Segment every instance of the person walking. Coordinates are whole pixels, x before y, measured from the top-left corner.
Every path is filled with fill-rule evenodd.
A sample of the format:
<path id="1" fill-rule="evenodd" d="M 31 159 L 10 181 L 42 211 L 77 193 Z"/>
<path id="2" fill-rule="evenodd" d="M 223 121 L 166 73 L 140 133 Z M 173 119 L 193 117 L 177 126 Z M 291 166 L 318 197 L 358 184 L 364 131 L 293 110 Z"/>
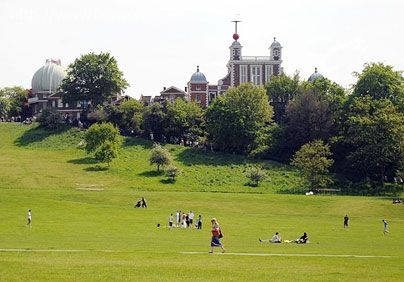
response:
<path id="1" fill-rule="evenodd" d="M 383 219 L 382 222 L 383 222 L 384 230 L 383 232 L 384 234 L 389 233 L 388 228 L 388 224 L 389 224 L 387 220 Z"/>
<path id="2" fill-rule="evenodd" d="M 347 228 L 348 226 L 349 217 L 346 215 L 344 217 L 344 228 Z"/>
<path id="3" fill-rule="evenodd" d="M 219 223 L 216 218 L 212 218 L 211 222 L 212 226 L 211 231 L 212 235 L 211 240 L 211 249 L 209 252 L 209 253 L 213 253 L 213 248 L 215 247 L 219 247 L 222 249 L 222 253 L 226 252 L 225 251 L 225 249 L 223 245 L 220 240 L 223 236 L 221 232 L 220 226 Z"/>
<path id="4" fill-rule="evenodd" d="M 31 227 L 32 220 L 32 216 L 31 211 L 29 208 L 27 215 L 27 226 Z"/>

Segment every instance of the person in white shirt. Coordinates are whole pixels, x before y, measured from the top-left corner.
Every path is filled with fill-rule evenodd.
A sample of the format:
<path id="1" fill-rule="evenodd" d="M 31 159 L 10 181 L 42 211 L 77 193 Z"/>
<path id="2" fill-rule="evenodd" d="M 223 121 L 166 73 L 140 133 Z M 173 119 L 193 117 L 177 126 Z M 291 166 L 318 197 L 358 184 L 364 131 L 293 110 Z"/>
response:
<path id="1" fill-rule="evenodd" d="M 278 232 L 276 232 L 271 239 L 263 239 L 265 240 L 259 239 L 260 242 L 277 243 L 281 243 L 282 241 L 281 237 Z"/>
<path id="2" fill-rule="evenodd" d="M 27 225 L 31 227 L 32 217 L 31 211 L 29 208 L 27 215 Z"/>

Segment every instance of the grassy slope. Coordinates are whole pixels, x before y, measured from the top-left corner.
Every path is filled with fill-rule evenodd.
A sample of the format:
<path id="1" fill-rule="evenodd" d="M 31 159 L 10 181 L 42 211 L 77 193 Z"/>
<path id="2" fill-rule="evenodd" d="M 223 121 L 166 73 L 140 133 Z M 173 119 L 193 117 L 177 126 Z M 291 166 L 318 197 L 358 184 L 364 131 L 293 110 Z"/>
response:
<path id="1" fill-rule="evenodd" d="M 71 252 L 0 252 L 0 281 L 36 280 L 97 281 L 123 280 L 170 281 L 208 280 L 261 281 L 288 281 L 292 279 L 300 281 L 400 281 L 404 273 L 402 266 L 404 262 L 403 240 L 404 230 L 403 205 L 392 205 L 389 200 L 379 198 L 326 196 L 314 197 L 274 194 L 279 187 L 299 187 L 296 172 L 268 163 L 271 168 L 271 180 L 256 190 L 245 186 L 242 172 L 247 164 L 245 159 L 223 155 L 218 158 L 211 154 L 206 156 L 185 148 L 169 147 L 183 173 L 175 184 L 164 184 L 165 177 L 154 174 L 147 162 L 149 143 L 127 143 L 118 160 L 114 161 L 109 171 L 97 170 L 95 164 L 76 148 L 78 138 L 68 134 L 45 136 L 32 128 L 16 124 L 0 124 L 0 194 L 0 249 L 69 250 Z M 224 242 L 229 253 L 288 254 L 292 256 L 256 256 L 192 254 L 183 254 L 179 252 L 206 252 L 209 247 L 209 218 L 215 216 L 220 220 L 225 236 Z M 165 226 L 169 213 L 178 210 L 192 210 L 203 216 L 205 226 L 202 231 L 177 229 L 156 228 L 156 222 Z M 285 239 L 294 239 L 304 231 L 308 231 L 312 243 L 307 245 L 284 244 L 272 245 L 258 243 L 258 237 L 268 237 L 278 230 Z M 320 257 L 300 257 L 292 254 L 390 256 L 390 258 Z M 133 210 L 133 202 L 141 196 L 146 196 L 150 208 Z M 389 218 L 391 234 L 383 236 L 381 218 Z M 27 208 L 33 209 L 33 228 L 25 227 Z M 351 218 L 349 230 L 342 229 L 342 217 L 347 212 Z M 238 193 L 219 193 L 233 191 Z"/>

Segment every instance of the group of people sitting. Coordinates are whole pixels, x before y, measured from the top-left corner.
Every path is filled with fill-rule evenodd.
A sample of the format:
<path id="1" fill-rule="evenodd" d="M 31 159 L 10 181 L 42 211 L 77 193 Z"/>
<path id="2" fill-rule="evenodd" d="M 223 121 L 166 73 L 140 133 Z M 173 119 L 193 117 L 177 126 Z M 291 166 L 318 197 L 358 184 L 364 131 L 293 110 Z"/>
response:
<path id="1" fill-rule="evenodd" d="M 147 208 L 147 204 L 145 198 L 143 197 L 133 206 L 136 208 L 141 208 L 139 207 L 143 208 Z"/>
<path id="2" fill-rule="evenodd" d="M 307 233 L 305 231 L 304 233 L 300 238 L 293 240 L 286 240 L 283 242 L 288 243 L 293 243 L 304 244 L 309 242 Z M 271 239 L 259 239 L 259 242 L 276 243 L 282 243 L 282 239 L 278 232 L 276 232 Z"/>

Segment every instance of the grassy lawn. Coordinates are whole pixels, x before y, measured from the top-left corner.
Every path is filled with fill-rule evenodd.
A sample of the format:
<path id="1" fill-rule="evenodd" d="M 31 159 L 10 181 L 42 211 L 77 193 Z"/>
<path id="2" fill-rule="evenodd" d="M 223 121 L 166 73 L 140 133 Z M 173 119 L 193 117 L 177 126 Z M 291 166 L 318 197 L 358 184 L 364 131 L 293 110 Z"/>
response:
<path id="1" fill-rule="evenodd" d="M 73 131 L 50 135 L 29 126 L 0 123 L 0 281 L 234 281 L 402 281 L 404 273 L 404 205 L 393 205 L 390 199 L 371 197 L 286 195 L 277 193 L 281 189 L 300 189 L 301 180 L 292 168 L 269 162 L 262 163 L 270 171 L 270 179 L 257 188 L 245 186 L 244 170 L 252 163 L 244 158 L 196 151 L 181 147 L 168 146 L 182 172 L 175 184 L 168 184 L 164 175 L 156 174 L 148 162 L 150 143 L 137 140 L 128 140 L 109 170 L 101 168 L 77 148 L 82 133 Z M 169 214 L 177 210 L 188 211 L 203 215 L 203 230 L 176 228 L 172 230 L 166 228 Z M 226 254 L 208 254 L 210 237 L 209 221 L 212 216 L 218 218 L 224 234 L 223 242 L 227 250 Z M 284 239 L 297 239 L 305 230 L 309 235 L 311 243 L 304 245 L 290 243 L 274 244 L 259 243 L 258 238 L 270 238 L 277 230 Z M 134 209 L 133 204 L 144 195 L 150 206 L 146 209 Z M 32 228 L 25 226 L 27 209 L 32 209 L 33 221 Z M 383 235 L 382 218 L 390 220 L 390 234 Z M 350 216 L 349 229 L 343 229 L 343 217 L 346 213 Z"/>

